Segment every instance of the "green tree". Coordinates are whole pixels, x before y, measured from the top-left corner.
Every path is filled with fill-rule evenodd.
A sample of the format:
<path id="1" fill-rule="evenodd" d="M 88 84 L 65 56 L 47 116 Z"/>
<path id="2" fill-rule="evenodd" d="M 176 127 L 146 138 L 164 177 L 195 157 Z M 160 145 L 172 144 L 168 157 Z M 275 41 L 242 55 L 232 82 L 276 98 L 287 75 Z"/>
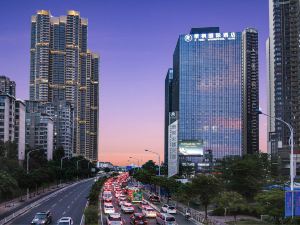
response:
<path id="1" fill-rule="evenodd" d="M 147 184 L 151 184 L 153 180 L 152 181 L 152 176 L 153 176 L 149 171 L 142 169 L 140 170 L 138 170 L 133 176 L 135 179 L 143 183 Z"/>
<path id="2" fill-rule="evenodd" d="M 255 200 L 257 203 L 257 211 L 261 214 L 265 214 L 271 216 L 274 220 L 275 223 L 280 223 L 280 220 L 283 218 L 284 214 L 284 200 L 285 196 L 284 195 L 284 191 L 275 189 L 268 191 L 259 193 L 255 198 Z"/>
<path id="3" fill-rule="evenodd" d="M 110 173 L 111 169 L 107 167 L 105 169 L 104 167 L 104 172 L 108 173 L 109 171 Z"/>
<path id="4" fill-rule="evenodd" d="M 155 163 L 153 162 L 155 161 L 150 160 L 148 161 L 143 165 L 142 164 L 142 169 L 146 170 L 148 172 L 152 175 L 156 175 L 156 169 L 157 167 Z"/>
<path id="5" fill-rule="evenodd" d="M 62 157 L 66 156 L 65 155 L 64 148 L 61 146 L 57 148 L 53 153 L 53 160 L 56 161 L 60 161 Z"/>
<path id="6" fill-rule="evenodd" d="M 234 216 L 235 224 L 236 222 L 236 216 L 240 210 L 245 208 L 247 203 L 243 196 L 236 192 L 222 192 L 218 197 L 216 201 L 219 207 L 223 208 L 224 210 L 224 216 L 226 217 L 228 212 L 228 214 L 232 214 Z"/>
<path id="7" fill-rule="evenodd" d="M 5 158 L 17 160 L 17 156 L 18 152 L 17 148 L 17 144 L 14 142 L 7 141 L 7 142 L 3 143 L 5 142 L 0 142 L 0 157 Z"/>
<path id="8" fill-rule="evenodd" d="M 215 177 L 211 175 L 205 175 L 201 174 L 192 179 L 191 187 L 191 191 L 204 207 L 205 213 L 205 219 L 207 219 L 207 213 L 208 207 L 219 193 L 221 189 L 221 184 L 219 180 Z"/>
<path id="9" fill-rule="evenodd" d="M 0 199 L 2 200 L 6 200 L 13 197 L 16 192 L 17 192 L 19 188 L 18 189 L 18 184 L 16 180 L 10 175 L 6 172 L 4 171 L 0 171 Z"/>
<path id="10" fill-rule="evenodd" d="M 184 183 L 186 184 L 181 184 L 178 188 L 176 194 L 175 192 L 175 197 L 177 200 L 186 204 L 189 206 L 191 201 L 195 198 L 195 193 L 193 193 L 192 186 L 192 184 L 190 183 Z"/>
<path id="11" fill-rule="evenodd" d="M 247 155 L 242 158 L 238 157 L 228 158 L 223 160 L 219 169 L 220 173 L 225 185 L 225 188 L 229 191 L 234 191 L 239 193 L 248 199 L 252 199 L 262 188 L 266 181 L 267 173 L 267 169 L 266 169 L 268 165 L 265 165 L 265 161 L 261 157 L 260 155 Z"/>
<path id="12" fill-rule="evenodd" d="M 96 225 L 98 224 L 98 220 L 99 220 L 97 207 L 93 206 L 89 206 L 89 207 L 85 209 L 84 213 L 85 217 L 85 224 L 88 225 Z"/>

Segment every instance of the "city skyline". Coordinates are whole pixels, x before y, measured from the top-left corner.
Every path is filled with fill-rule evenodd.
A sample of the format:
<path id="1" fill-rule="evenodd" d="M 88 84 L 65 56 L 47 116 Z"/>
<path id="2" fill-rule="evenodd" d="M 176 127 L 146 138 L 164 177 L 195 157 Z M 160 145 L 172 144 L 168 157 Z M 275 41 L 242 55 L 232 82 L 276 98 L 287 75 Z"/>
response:
<path id="1" fill-rule="evenodd" d="M 18 30 L 18 24 L 15 32 L 26 32 L 18 36 L 8 29 L 9 33 L 1 36 L 0 51 L 4 59 L 6 46 L 13 52 L 15 47 L 10 41 L 16 40 L 16 36 L 21 38 L 21 55 L 17 56 L 24 60 L 16 67 L 5 62 L 7 58 L 12 59 L 9 53 L 0 65 L 3 70 L 1 72 L 17 82 L 17 98 L 29 99 L 29 57 L 28 53 L 29 45 L 29 38 L 30 16 L 40 9 L 50 10 L 54 15 L 64 14 L 68 10 L 74 9 L 80 11 L 82 16 L 89 18 L 89 46 L 96 52 L 100 53 L 101 60 L 100 73 L 100 84 L 102 88 L 100 94 L 100 128 L 99 161 L 111 161 L 116 164 L 127 164 L 128 157 L 134 155 L 145 160 L 149 158 L 156 159 L 143 151 L 147 148 L 157 151 L 163 156 L 164 84 L 164 76 L 166 69 L 171 66 L 172 54 L 178 35 L 183 34 L 192 27 L 207 26 L 212 25 L 221 27 L 221 31 L 229 31 L 242 30 L 246 27 L 256 27 L 259 32 L 260 90 L 260 100 L 262 109 L 266 111 L 266 87 L 265 44 L 268 34 L 268 28 L 267 1 L 263 3 L 256 1 L 242 3 L 231 0 L 223 6 L 221 2 L 216 9 L 210 4 L 206 5 L 210 10 L 201 11 L 198 17 L 192 12 L 183 15 L 192 17 L 188 19 L 184 16 L 179 16 L 180 22 L 175 14 L 180 12 L 179 1 L 167 1 L 161 4 L 162 8 L 155 11 L 152 5 L 150 12 L 143 14 L 144 24 L 134 20 L 143 12 L 137 12 L 125 20 L 133 26 L 126 24 L 122 27 L 118 26 L 123 15 L 120 11 L 122 2 L 114 15 L 119 13 L 119 17 L 109 17 L 108 13 L 113 11 L 109 3 L 98 4 L 99 9 L 104 15 L 95 15 L 97 4 L 92 3 L 88 6 L 74 1 L 74 6 L 51 7 L 50 3 L 29 4 L 23 9 L 21 26 L 25 26 Z M 261 117 L 260 148 L 266 153 L 266 119 Z M 235 13 L 233 6 L 240 9 L 245 9 L 245 24 L 234 20 L 233 11 Z M 195 4 L 201 8 L 199 1 L 190 1 L 189 6 L 184 5 L 182 9 L 195 11 Z M 257 18 L 250 18 L 249 8 L 260 9 Z M 169 19 L 162 11 L 168 8 L 172 8 Z M 209 17 L 208 11 L 213 11 L 217 14 L 211 13 L 217 18 Z M 142 4 L 137 7 L 144 11 L 147 6 Z M 225 7 L 229 9 L 224 14 L 219 11 Z M 159 98 L 159 107 L 155 107 L 157 100 Z M 223 17 L 219 13 L 223 14 L 227 19 L 219 20 Z M 137 55 L 141 48 L 143 55 Z M 166 28 L 170 31 L 161 34 Z M 100 19 L 107 19 L 106 23 Z M 165 21 L 159 20 L 162 16 Z M 156 27 L 146 26 L 149 24 Z M 121 67 L 130 68 L 125 70 Z M 265 16 L 264 20 L 259 18 Z M 9 3 L 7 7 L 12 7 Z M 12 20 L 13 25 L 16 21 Z M 146 19 L 147 15 L 151 17 Z"/>

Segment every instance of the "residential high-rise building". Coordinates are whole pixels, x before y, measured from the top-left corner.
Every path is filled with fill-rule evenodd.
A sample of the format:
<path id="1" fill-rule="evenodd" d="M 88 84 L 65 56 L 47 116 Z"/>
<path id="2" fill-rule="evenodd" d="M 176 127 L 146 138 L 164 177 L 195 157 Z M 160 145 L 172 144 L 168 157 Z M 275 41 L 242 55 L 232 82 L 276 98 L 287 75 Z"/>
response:
<path id="1" fill-rule="evenodd" d="M 73 142 L 74 122 L 74 113 L 73 109 L 70 104 L 65 101 L 47 102 L 34 101 L 28 100 L 30 101 L 26 101 L 26 106 L 28 114 L 26 115 L 30 117 L 30 113 L 41 113 L 49 115 L 52 118 L 54 126 L 53 129 L 54 129 L 53 134 L 54 134 L 53 141 L 53 149 L 57 149 L 59 147 L 63 147 L 65 152 L 65 156 L 72 157 L 74 140 Z"/>
<path id="2" fill-rule="evenodd" d="M 17 144 L 18 152 L 18 160 L 23 161 L 25 158 L 25 104 L 20 100 L 16 100 L 15 97 L 6 93 L 2 93 L 4 94 L 0 94 L 0 141 L 4 143 L 7 142 L 14 142 Z"/>
<path id="3" fill-rule="evenodd" d="M 259 114 L 256 112 L 259 108 L 259 79 L 258 56 L 258 32 L 254 29 L 249 28 L 242 32 L 243 47 L 242 51 L 243 51 L 243 100 L 243 121 L 242 125 L 243 133 L 243 149 L 245 154 L 253 154 L 259 152 Z"/>
<path id="4" fill-rule="evenodd" d="M 278 118 L 290 124 L 294 130 L 294 143 L 295 149 L 299 149 L 300 145 L 300 58 L 299 38 L 300 34 L 300 2 L 297 0 L 283 1 L 285 0 L 269 0 L 269 25 L 270 35 L 268 43 L 267 41 L 269 82 L 269 114 L 274 117 Z M 290 131 L 288 127 L 280 121 L 269 118 L 268 122 L 269 134 L 269 152 L 276 156 L 280 156 L 283 163 L 286 161 L 288 167 L 290 150 L 289 145 Z"/>
<path id="5" fill-rule="evenodd" d="M 54 135 L 53 128 L 54 126 L 52 117 L 47 114 L 39 112 L 30 112 L 26 107 L 26 133 L 25 137 L 26 145 L 27 145 L 32 148 L 37 149 L 44 151 L 45 155 L 47 156 L 47 160 L 52 160 L 53 156 L 53 140 Z"/>
<path id="6" fill-rule="evenodd" d="M 8 94 L 12 96 L 16 97 L 16 86 L 15 82 L 10 80 L 8 77 L 4 76 L 0 76 L 0 93 L 3 94 Z"/>
<path id="7" fill-rule="evenodd" d="M 73 148 L 72 153 L 78 155 L 82 155 L 91 160 L 97 160 L 98 144 L 98 94 L 99 60 L 99 56 L 87 50 L 87 35 L 88 21 L 80 16 L 79 12 L 72 10 L 68 11 L 66 16 L 52 17 L 50 11 L 44 10 L 39 10 L 36 15 L 32 16 L 31 23 L 31 50 L 30 85 L 30 100 L 35 101 L 54 103 L 64 101 L 67 108 L 66 104 L 70 105 L 71 109 L 63 109 L 73 113 L 72 123 L 73 130 L 69 129 L 67 136 L 71 136 L 73 144 L 68 146 Z M 63 130 L 65 125 L 59 122 L 56 123 L 54 118 L 54 131 Z M 62 143 L 62 141 L 58 140 L 59 136 L 55 134 L 54 143 Z M 59 115 L 60 111 L 54 111 L 52 115 Z M 55 110 L 60 108 L 53 105 Z M 69 150 L 66 150 L 66 154 L 69 154 Z M 60 147 L 56 144 L 55 147 Z"/>
<path id="8" fill-rule="evenodd" d="M 18 160 L 22 161 L 23 160 L 25 159 L 25 134 L 26 130 L 25 123 L 26 107 L 24 102 L 22 100 L 18 100 L 18 98 L 15 102 L 15 135 L 14 133 L 15 139 L 16 144 L 17 142 L 18 148 Z"/>
<path id="9" fill-rule="evenodd" d="M 172 113 L 177 114 L 178 122 L 177 132 L 178 140 L 178 151 L 179 161 L 195 166 L 196 170 L 201 167 L 205 152 L 210 151 L 214 159 L 221 159 L 227 156 L 240 156 L 244 154 L 258 152 L 258 116 L 252 115 L 258 107 L 258 35 L 256 30 L 250 28 L 240 32 L 230 32 L 220 33 L 219 27 L 193 28 L 189 34 L 180 35 L 173 56 L 173 77 L 168 86 L 172 88 L 167 90 L 169 98 L 165 100 L 171 117 Z"/>

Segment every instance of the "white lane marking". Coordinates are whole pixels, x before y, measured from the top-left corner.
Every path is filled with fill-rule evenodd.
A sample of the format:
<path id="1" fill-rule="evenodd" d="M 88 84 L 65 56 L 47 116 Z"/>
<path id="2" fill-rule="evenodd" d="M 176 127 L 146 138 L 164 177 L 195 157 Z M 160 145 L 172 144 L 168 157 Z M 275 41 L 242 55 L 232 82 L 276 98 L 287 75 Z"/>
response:
<path id="1" fill-rule="evenodd" d="M 57 203 L 55 203 L 51 206 L 52 208 L 56 206 Z"/>
<path id="2" fill-rule="evenodd" d="M 67 212 L 65 211 L 61 214 L 63 215 Z"/>
<path id="3" fill-rule="evenodd" d="M 70 205 L 68 205 L 67 207 L 69 210 L 70 206 Z"/>

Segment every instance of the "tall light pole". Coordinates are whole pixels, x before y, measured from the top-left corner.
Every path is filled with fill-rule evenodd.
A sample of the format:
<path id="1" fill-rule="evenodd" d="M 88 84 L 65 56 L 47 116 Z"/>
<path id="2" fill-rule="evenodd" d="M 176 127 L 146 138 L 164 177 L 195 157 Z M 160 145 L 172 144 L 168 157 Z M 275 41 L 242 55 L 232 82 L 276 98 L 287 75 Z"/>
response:
<path id="1" fill-rule="evenodd" d="M 65 158 L 69 158 L 69 156 L 65 156 L 61 158 L 61 169 L 62 171 L 63 161 Z"/>
<path id="2" fill-rule="evenodd" d="M 158 167 L 159 171 L 158 172 L 158 176 L 161 176 L 161 169 L 160 154 L 159 153 L 149 150 L 145 149 L 146 152 L 149 152 L 154 154 L 158 156 Z"/>
<path id="3" fill-rule="evenodd" d="M 268 117 L 276 120 L 281 122 L 287 126 L 289 128 L 290 132 L 289 144 L 291 149 L 290 158 L 290 187 L 292 194 L 292 219 L 294 216 L 294 198 L 293 194 L 294 190 L 294 179 L 295 175 L 294 168 L 294 130 L 292 126 L 290 124 L 283 120 L 279 118 L 271 116 L 271 115 L 266 114 L 259 110 L 258 109 L 258 114 L 264 115 Z"/>
<path id="4" fill-rule="evenodd" d="M 62 173 L 63 161 L 65 158 L 69 158 L 69 156 L 65 156 L 61 158 L 61 162 L 60 167 Z M 60 179 L 60 186 L 61 184 L 61 177 Z"/>
<path id="5" fill-rule="evenodd" d="M 156 152 L 146 149 L 144 150 L 147 152 L 149 152 L 154 154 L 158 156 L 158 168 L 159 172 L 158 170 L 158 176 L 161 176 L 161 170 L 160 166 L 161 166 L 160 158 L 160 154 Z M 160 196 L 161 195 L 160 191 L 161 193 L 160 187 L 159 185 L 159 191 L 158 189 L 159 195 Z"/>
<path id="6" fill-rule="evenodd" d="M 41 151 L 38 149 L 34 150 L 32 150 L 27 153 L 27 164 L 26 167 L 27 165 L 26 169 L 28 175 L 29 173 L 29 163 L 30 153 L 31 153 L 35 151 Z M 27 201 L 29 198 L 29 188 L 27 188 Z"/>
<path id="7" fill-rule="evenodd" d="M 140 162 L 138 158 L 132 157 L 128 157 L 131 159 L 136 159 L 138 163 L 138 167 L 140 167 Z"/>

